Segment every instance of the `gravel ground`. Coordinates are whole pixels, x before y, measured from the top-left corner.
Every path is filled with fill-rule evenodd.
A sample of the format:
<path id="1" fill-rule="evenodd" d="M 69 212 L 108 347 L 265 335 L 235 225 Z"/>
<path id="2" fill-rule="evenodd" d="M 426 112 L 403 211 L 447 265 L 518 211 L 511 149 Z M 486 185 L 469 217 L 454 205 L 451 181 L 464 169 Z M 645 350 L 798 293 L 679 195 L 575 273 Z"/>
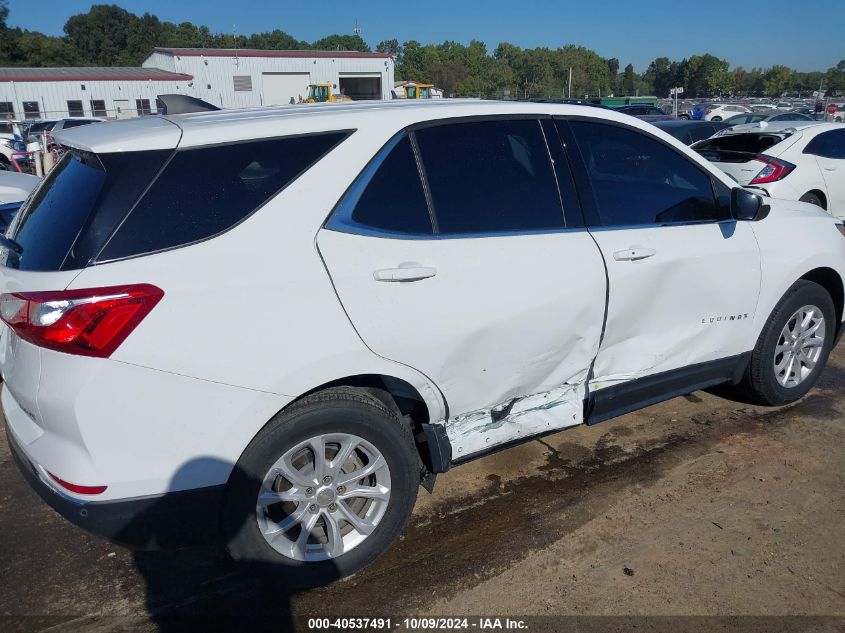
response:
<path id="1" fill-rule="evenodd" d="M 826 620 L 768 620 L 761 630 L 777 630 L 773 623 L 791 622 L 794 630 L 845 631 L 845 353 L 845 344 L 836 350 L 819 384 L 802 402 L 780 409 L 763 409 L 700 391 L 593 427 L 577 427 L 468 464 L 439 477 L 433 496 L 422 492 L 411 522 L 398 543 L 380 561 L 353 577 L 318 590 L 290 593 L 238 570 L 214 547 L 169 552 L 131 552 L 88 535 L 62 520 L 31 491 L 13 466 L 5 440 L 0 445 L 0 615 L 0 629 L 27 631 L 167 631 L 183 626 L 205 631 L 218 623 L 229 629 L 248 616 L 276 631 L 305 627 L 299 616 L 392 615 L 547 616 L 533 622 L 535 631 L 545 624 L 600 622 L 602 630 L 633 623 L 639 631 L 651 628 L 677 629 L 679 620 L 559 620 L 563 616 L 836 616 Z M 739 629 L 752 630 L 753 619 Z"/>

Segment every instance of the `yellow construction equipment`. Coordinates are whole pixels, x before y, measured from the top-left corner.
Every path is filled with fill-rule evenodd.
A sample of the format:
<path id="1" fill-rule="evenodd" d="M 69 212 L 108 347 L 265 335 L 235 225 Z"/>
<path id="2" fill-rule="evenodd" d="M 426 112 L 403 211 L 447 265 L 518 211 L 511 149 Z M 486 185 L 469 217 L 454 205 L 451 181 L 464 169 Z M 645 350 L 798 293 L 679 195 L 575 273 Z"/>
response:
<path id="1" fill-rule="evenodd" d="M 416 85 L 405 85 L 405 99 L 432 99 L 432 92 L 433 84 L 418 84 Z"/>
<path id="2" fill-rule="evenodd" d="M 342 94 L 335 94 L 333 91 L 333 85 L 329 83 L 317 83 L 308 85 L 308 92 L 307 97 L 301 102 L 306 103 L 323 103 L 348 102 L 353 100 Z"/>

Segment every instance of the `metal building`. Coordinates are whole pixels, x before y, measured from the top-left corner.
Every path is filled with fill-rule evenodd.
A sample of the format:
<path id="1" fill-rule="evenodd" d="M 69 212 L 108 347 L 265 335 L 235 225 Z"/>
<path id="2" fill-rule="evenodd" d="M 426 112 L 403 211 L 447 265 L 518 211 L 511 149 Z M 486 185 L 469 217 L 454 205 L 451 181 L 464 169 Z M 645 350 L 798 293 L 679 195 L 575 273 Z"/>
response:
<path id="1" fill-rule="evenodd" d="M 0 69 L 0 120 L 76 117 L 86 116 L 116 118 L 134 117 L 156 111 L 155 95 L 171 93 L 187 93 L 188 87 L 193 78 L 189 75 L 165 71 L 157 68 L 115 67 L 103 68 L 89 67 L 33 68 L 13 67 Z"/>
<path id="2" fill-rule="evenodd" d="M 342 51 L 291 51 L 234 49 L 155 48 L 140 67 L 0 68 L 0 120 L 77 117 L 89 116 L 115 118 L 140 116 L 156 110 L 155 97 L 160 94 L 179 93 L 200 98 L 224 108 L 282 105 L 305 96 L 311 83 L 332 83 L 335 92 L 341 92 L 354 100 L 390 98 L 394 79 L 394 60 L 389 54 Z"/>
<path id="3" fill-rule="evenodd" d="M 143 63 L 144 67 L 191 75 L 194 79 L 189 94 L 225 108 L 288 104 L 307 95 L 309 83 L 332 83 L 334 89 L 355 100 L 376 99 L 390 99 L 394 76 L 394 61 L 390 54 L 344 51 L 287 51 L 243 49 L 156 48 Z"/>

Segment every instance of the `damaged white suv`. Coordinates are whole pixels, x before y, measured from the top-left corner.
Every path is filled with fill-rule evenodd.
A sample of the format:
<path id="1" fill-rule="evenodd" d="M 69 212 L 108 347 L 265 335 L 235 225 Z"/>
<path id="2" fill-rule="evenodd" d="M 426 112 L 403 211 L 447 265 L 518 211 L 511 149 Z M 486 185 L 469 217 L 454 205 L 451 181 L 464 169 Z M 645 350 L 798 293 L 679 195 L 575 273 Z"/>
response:
<path id="1" fill-rule="evenodd" d="M 494 450 L 569 426 L 594 423 L 700 388 L 731 382 L 762 403 L 777 405 L 797 400 L 813 385 L 842 329 L 845 244 L 842 225 L 816 206 L 761 197 L 740 187 L 691 150 L 656 128 L 612 111 L 570 105 L 442 100 L 422 103 L 333 104 L 150 117 L 57 133 L 68 153 L 28 201 L 2 240 L 2 402 L 13 452 L 23 472 L 48 503 L 72 521 L 118 541 L 147 547 L 177 545 L 212 536 L 224 540 L 234 558 L 284 569 L 295 583 L 316 583 L 354 572 L 383 552 L 404 527 L 421 483 L 430 488 L 436 473 Z"/>

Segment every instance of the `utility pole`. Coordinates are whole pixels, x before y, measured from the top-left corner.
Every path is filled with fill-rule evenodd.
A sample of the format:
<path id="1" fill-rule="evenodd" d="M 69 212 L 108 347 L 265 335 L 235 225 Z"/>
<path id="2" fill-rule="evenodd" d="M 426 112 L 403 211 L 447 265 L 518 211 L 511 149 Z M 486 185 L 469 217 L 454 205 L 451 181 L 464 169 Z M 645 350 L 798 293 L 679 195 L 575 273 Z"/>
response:
<path id="1" fill-rule="evenodd" d="M 568 94 L 568 98 L 572 99 L 571 98 L 572 78 L 572 67 L 570 67 L 569 70 Z"/>

